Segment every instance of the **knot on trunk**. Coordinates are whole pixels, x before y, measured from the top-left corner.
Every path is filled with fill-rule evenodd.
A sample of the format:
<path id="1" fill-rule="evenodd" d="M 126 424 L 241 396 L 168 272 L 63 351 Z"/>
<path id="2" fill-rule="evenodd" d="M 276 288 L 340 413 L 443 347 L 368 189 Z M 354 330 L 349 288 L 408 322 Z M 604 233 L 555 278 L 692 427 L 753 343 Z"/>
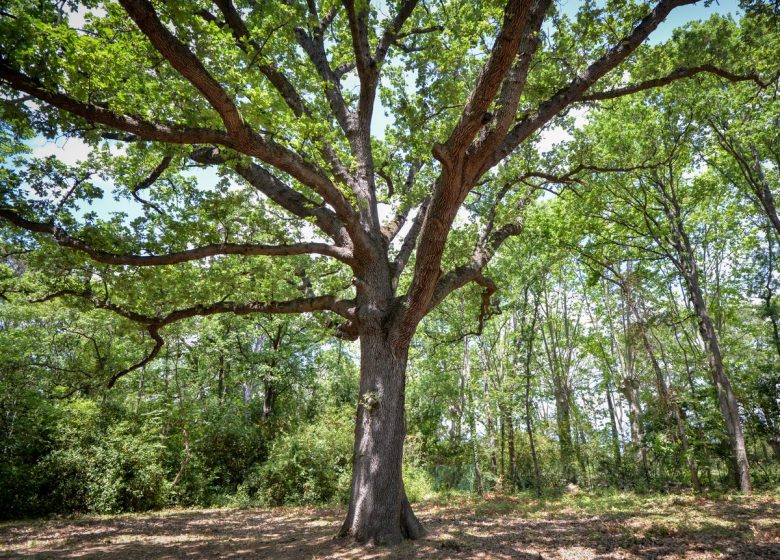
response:
<path id="1" fill-rule="evenodd" d="M 378 393 L 374 391 L 366 391 L 361 397 L 359 403 L 366 411 L 366 412 L 370 413 L 381 404 L 381 400 Z"/>

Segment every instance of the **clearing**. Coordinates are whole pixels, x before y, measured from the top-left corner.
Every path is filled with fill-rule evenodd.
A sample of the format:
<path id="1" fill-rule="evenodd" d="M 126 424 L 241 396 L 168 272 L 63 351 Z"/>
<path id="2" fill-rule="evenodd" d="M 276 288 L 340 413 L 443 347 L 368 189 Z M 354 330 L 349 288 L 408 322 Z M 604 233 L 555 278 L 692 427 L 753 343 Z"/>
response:
<path id="1" fill-rule="evenodd" d="M 612 494 L 605 496 L 581 494 L 541 500 L 493 495 L 483 499 L 457 496 L 418 503 L 415 508 L 430 534 L 424 539 L 390 548 L 366 548 L 333 538 L 345 513 L 341 508 L 305 508 L 170 510 L 155 513 L 111 516 L 81 516 L 0 524 L 0 558 L 162 559 L 197 558 L 350 559 L 410 558 L 559 559 L 573 560 L 598 559 L 780 559 L 780 496 L 767 494 L 745 497 L 732 495 L 710 498 L 689 496 L 640 496 L 633 494 Z"/>

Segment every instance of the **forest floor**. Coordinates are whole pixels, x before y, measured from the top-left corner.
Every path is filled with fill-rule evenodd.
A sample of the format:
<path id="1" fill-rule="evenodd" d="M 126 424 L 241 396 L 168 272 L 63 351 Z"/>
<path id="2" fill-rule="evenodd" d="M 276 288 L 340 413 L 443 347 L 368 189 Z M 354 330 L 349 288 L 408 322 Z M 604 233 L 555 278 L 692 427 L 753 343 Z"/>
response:
<path id="1" fill-rule="evenodd" d="M 712 499 L 687 495 L 643 496 L 632 494 L 591 495 L 583 493 L 539 500 L 528 497 L 489 496 L 483 499 L 461 496 L 431 499 L 414 506 L 429 534 L 423 539 L 388 548 L 368 548 L 333 538 L 345 513 L 341 508 L 305 508 L 170 510 L 148 514 L 68 517 L 0 524 L 0 558 L 162 559 L 267 558 L 278 560 L 332 558 L 345 560 L 358 559 L 458 558 L 539 560 L 632 559 L 780 559 L 780 495 L 761 494 L 748 497 L 728 495 Z"/>

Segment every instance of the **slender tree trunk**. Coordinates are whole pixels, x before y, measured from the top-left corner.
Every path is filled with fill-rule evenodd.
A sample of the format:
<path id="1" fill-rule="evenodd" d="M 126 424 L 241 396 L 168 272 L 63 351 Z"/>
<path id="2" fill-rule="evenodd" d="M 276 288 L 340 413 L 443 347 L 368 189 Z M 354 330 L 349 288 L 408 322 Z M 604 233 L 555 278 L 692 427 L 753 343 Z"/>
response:
<path id="1" fill-rule="evenodd" d="M 526 312 L 529 305 L 529 291 L 527 287 L 524 291 L 524 299 L 523 312 L 519 340 L 525 340 L 524 373 L 525 383 L 524 402 L 525 422 L 526 432 L 528 437 L 534 476 L 534 487 L 537 496 L 541 496 L 541 478 L 533 428 L 533 423 L 531 393 L 531 365 L 533 357 L 533 346 L 535 338 L 539 307 L 539 298 L 534 298 L 534 308 L 530 328 L 523 328 L 527 325 Z"/>
<path id="2" fill-rule="evenodd" d="M 531 409 L 530 388 L 530 375 L 526 376 L 525 409 L 526 431 L 528 436 L 534 474 L 534 485 L 537 496 L 541 496 L 541 479 L 538 459 L 535 442 L 533 427 L 533 421 Z"/>
<path id="3" fill-rule="evenodd" d="M 465 381 L 467 396 L 467 406 L 468 410 L 467 415 L 469 426 L 469 438 L 470 438 L 474 469 L 474 491 L 481 496 L 484 491 L 479 457 L 478 440 L 478 436 L 476 426 L 476 418 L 470 367 L 470 353 L 468 337 L 464 337 L 464 355 L 462 376 Z"/>
<path id="4" fill-rule="evenodd" d="M 507 442 L 508 448 L 507 450 L 509 462 L 509 476 L 510 484 L 509 486 L 511 490 L 517 490 L 517 467 L 515 443 L 514 416 L 512 409 L 513 407 L 510 405 L 507 415 Z"/>
<path id="5" fill-rule="evenodd" d="M 615 410 L 609 379 L 607 380 L 606 387 L 606 393 L 610 422 L 612 441 L 616 464 L 619 471 L 621 467 L 621 457 L 619 435 L 616 419 Z"/>
<path id="6" fill-rule="evenodd" d="M 575 453 L 574 446 L 571 435 L 571 416 L 569 390 L 564 381 L 560 379 L 560 376 L 556 376 L 554 391 L 556 406 L 556 412 L 557 428 L 559 440 L 559 449 L 562 473 L 564 480 L 568 483 L 577 484 L 577 474 L 574 465 Z"/>
<path id="7" fill-rule="evenodd" d="M 635 303 L 631 300 L 631 306 L 635 316 L 644 348 L 656 377 L 659 395 L 663 404 L 665 413 L 672 416 L 677 436 L 681 446 L 681 450 L 686 460 L 690 474 L 692 488 L 697 493 L 701 493 L 702 489 L 698 474 L 698 469 L 694 456 L 690 453 L 687 435 L 685 418 L 675 396 L 667 385 L 664 373 L 656 357 L 643 320 Z"/>
<path id="8" fill-rule="evenodd" d="M 350 503 L 346 519 L 340 532 L 342 536 L 351 535 L 357 542 L 376 544 L 395 544 L 406 538 L 418 538 L 424 534 L 422 526 L 412 511 L 403 486 L 402 473 L 403 440 L 405 436 L 404 399 L 408 346 L 400 349 L 390 344 L 386 335 L 372 332 L 360 336 L 361 358 L 359 399 L 357 414 Z"/>
<path id="9" fill-rule="evenodd" d="M 685 230 L 678 201 L 674 194 L 674 189 L 660 183 L 656 186 L 661 195 L 665 213 L 671 227 L 671 240 L 676 256 L 673 260 L 685 282 L 692 307 L 696 316 L 697 326 L 707 354 L 709 368 L 734 457 L 739 487 L 742 492 L 749 494 L 752 490 L 749 467 L 743 431 L 736 397 L 724 367 L 718 335 L 707 309 L 699 279 L 698 268 L 690 240 Z"/>
<path id="10" fill-rule="evenodd" d="M 632 366 L 631 370 L 624 372 L 624 377 L 620 387 L 621 392 L 626 400 L 629 408 L 629 422 L 631 434 L 631 440 L 636 463 L 639 467 L 643 477 L 647 481 L 649 481 L 649 475 L 647 465 L 647 457 L 644 440 L 644 434 L 642 426 L 642 414 L 638 394 L 639 383 Z"/>

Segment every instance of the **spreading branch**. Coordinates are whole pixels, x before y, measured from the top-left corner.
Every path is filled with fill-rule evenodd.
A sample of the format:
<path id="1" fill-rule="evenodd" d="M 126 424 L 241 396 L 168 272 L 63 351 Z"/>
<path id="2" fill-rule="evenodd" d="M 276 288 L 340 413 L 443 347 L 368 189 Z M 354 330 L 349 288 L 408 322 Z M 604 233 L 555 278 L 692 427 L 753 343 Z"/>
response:
<path id="1" fill-rule="evenodd" d="M 689 78 L 702 73 L 709 73 L 725 79 L 731 82 L 753 81 L 758 87 L 765 88 L 768 84 L 762 81 L 757 74 L 741 75 L 707 64 L 698 66 L 687 68 L 680 68 L 663 77 L 648 80 L 635 84 L 619 88 L 583 95 L 578 100 L 582 102 L 608 100 L 655 88 L 662 87 L 680 79 Z"/>
<path id="2" fill-rule="evenodd" d="M 328 244 L 314 242 L 280 245 L 229 243 L 212 244 L 182 251 L 159 255 L 118 254 L 102 250 L 68 234 L 64 229 L 53 223 L 28 220 L 13 210 L 0 209 L 0 218 L 30 232 L 48 234 L 60 245 L 86 254 L 93 260 L 104 264 L 137 266 L 141 267 L 150 266 L 170 265 L 222 255 L 263 256 L 286 256 L 310 254 L 318 254 L 332 257 L 348 264 L 352 262 L 352 253 L 346 249 Z"/>
<path id="3" fill-rule="evenodd" d="M 90 303 L 96 308 L 110 311 L 132 322 L 142 325 L 156 343 L 151 351 L 140 361 L 112 375 L 108 383 L 109 389 L 123 376 L 151 362 L 158 354 L 164 344 L 164 340 L 159 332 L 165 326 L 187 319 L 226 313 L 241 315 L 261 313 L 268 314 L 291 314 L 328 311 L 336 313 L 351 322 L 355 322 L 355 301 L 339 299 L 333 296 L 322 296 L 298 298 L 286 301 L 266 302 L 250 302 L 244 303 L 224 301 L 205 305 L 198 305 L 173 311 L 164 315 L 152 316 L 125 309 L 109 300 L 96 297 L 89 289 L 83 290 L 63 289 L 30 302 L 31 303 L 40 303 L 63 297 L 76 297 Z"/>
<path id="4" fill-rule="evenodd" d="M 602 77 L 615 68 L 636 50 L 668 15 L 675 8 L 694 3 L 698 0 L 661 0 L 648 15 L 644 17 L 628 36 L 615 45 L 567 85 L 529 114 L 513 127 L 497 150 L 483 163 L 477 177 L 483 174 L 514 151 L 521 143 L 551 120 L 569 105 L 580 99 L 591 86 Z"/>

